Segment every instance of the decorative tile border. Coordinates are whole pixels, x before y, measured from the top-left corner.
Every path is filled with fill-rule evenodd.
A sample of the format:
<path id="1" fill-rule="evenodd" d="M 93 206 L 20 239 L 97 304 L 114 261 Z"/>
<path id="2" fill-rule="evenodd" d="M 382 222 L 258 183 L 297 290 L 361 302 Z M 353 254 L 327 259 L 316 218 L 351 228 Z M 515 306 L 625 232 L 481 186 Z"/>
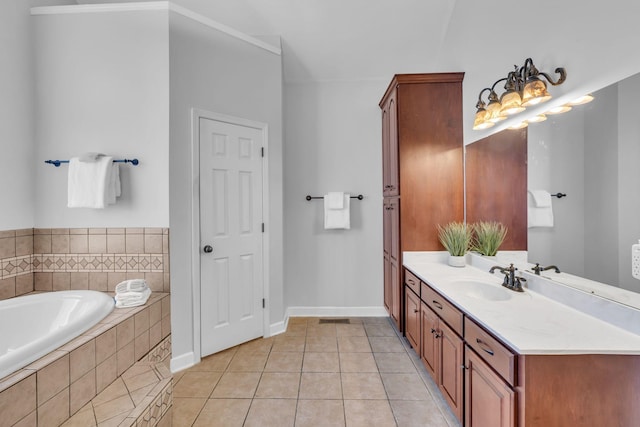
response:
<path id="1" fill-rule="evenodd" d="M 171 356 L 171 335 L 169 335 L 146 355 L 145 360 L 152 362 L 161 362 L 165 360 Z"/>
<path id="2" fill-rule="evenodd" d="M 165 272 L 163 254 L 43 254 L 39 255 L 30 255 L 0 259 L 0 279 L 4 279 L 37 272 L 154 272 L 161 273 Z"/>

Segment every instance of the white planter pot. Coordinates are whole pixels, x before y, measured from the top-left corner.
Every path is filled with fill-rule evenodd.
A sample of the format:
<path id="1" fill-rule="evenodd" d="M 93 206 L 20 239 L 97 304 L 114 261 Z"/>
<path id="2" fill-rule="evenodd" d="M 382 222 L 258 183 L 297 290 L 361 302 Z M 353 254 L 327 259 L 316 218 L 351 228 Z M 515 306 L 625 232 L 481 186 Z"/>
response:
<path id="1" fill-rule="evenodd" d="M 450 266 L 457 267 L 465 267 L 466 263 L 465 256 L 457 256 L 449 255 L 448 263 Z"/>

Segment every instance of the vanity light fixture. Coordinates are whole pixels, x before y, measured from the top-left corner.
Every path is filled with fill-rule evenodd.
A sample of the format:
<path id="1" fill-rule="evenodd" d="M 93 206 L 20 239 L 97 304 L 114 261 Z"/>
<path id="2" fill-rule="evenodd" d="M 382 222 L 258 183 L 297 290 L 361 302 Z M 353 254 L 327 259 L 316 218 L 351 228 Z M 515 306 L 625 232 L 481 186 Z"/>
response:
<path id="1" fill-rule="evenodd" d="M 554 107 L 546 111 L 545 114 L 551 114 L 549 115 L 557 114 L 561 114 L 569 111 L 573 108 L 570 105 L 566 104 Z"/>
<path id="2" fill-rule="evenodd" d="M 528 119 L 527 118 L 527 122 L 532 123 L 536 123 L 541 122 L 547 120 L 547 118 L 545 114 L 539 114 L 537 115 L 532 117 Z"/>
<path id="3" fill-rule="evenodd" d="M 551 96 L 547 90 L 547 84 L 541 79 L 543 78 L 550 84 L 554 86 L 562 84 L 566 78 L 566 70 L 560 66 L 554 70 L 560 75 L 556 81 L 546 73 L 538 71 L 531 58 L 527 58 L 521 67 L 514 66 L 514 71 L 509 72 L 507 76 L 498 80 L 490 87 L 482 89 L 478 97 L 477 108 L 473 126 L 474 130 L 486 129 L 511 115 L 524 111 L 526 107 L 540 104 L 549 100 Z M 496 85 L 504 81 L 505 92 L 499 97 L 495 89 Z M 483 101 L 482 97 L 488 91 L 488 105 Z"/>
<path id="4" fill-rule="evenodd" d="M 529 122 L 526 120 L 521 122 L 520 123 L 509 127 L 508 129 L 514 130 L 521 129 L 528 127 Z"/>
<path id="5" fill-rule="evenodd" d="M 568 105 L 575 106 L 585 104 L 590 102 L 593 101 L 594 97 L 592 94 L 586 94 L 568 103 Z"/>

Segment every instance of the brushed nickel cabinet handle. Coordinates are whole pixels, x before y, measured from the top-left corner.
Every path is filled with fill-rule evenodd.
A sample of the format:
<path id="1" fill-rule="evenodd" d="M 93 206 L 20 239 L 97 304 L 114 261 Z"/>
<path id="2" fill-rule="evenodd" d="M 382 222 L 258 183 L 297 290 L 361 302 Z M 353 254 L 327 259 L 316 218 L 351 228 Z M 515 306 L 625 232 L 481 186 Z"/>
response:
<path id="1" fill-rule="evenodd" d="M 481 349 L 487 353 L 492 356 L 494 355 L 494 352 L 489 345 L 482 341 L 481 339 L 477 338 L 476 337 L 476 342 L 480 347 Z"/>

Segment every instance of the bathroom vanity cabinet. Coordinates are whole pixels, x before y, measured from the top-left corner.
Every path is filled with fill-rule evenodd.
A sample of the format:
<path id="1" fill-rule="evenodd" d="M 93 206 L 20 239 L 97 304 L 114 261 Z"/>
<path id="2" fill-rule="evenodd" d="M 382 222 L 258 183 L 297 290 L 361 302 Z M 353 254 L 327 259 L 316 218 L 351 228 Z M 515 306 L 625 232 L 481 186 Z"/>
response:
<path id="1" fill-rule="evenodd" d="M 461 272 L 443 264 L 436 265 L 436 278 L 447 278 L 448 283 L 423 281 L 428 264 L 420 263 L 414 271 L 405 268 L 404 290 L 407 300 L 405 315 L 407 337 L 452 410 L 464 427 L 559 427 L 578 425 L 585 427 L 620 426 L 637 426 L 640 415 L 640 338 L 596 319 L 590 318 L 539 295 L 518 294 L 507 300 L 493 302 L 470 297 L 461 289 L 463 280 L 468 280 L 475 273 L 470 266 Z M 495 325 L 495 318 L 510 323 L 504 330 L 508 333 L 527 334 L 528 338 L 516 337 L 516 342 L 538 345 L 521 351 L 506 342 L 485 325 L 482 313 L 493 317 L 489 324 Z M 589 336 L 596 341 L 610 340 L 620 346 L 593 354 L 577 353 L 576 344 L 595 349 Z M 545 317 L 541 307 L 551 306 L 549 313 L 555 313 Z M 456 279 L 454 274 L 462 274 L 464 279 Z M 536 312 L 530 315 L 526 311 L 529 307 Z"/>
<path id="2" fill-rule="evenodd" d="M 382 115 L 383 180 L 382 184 L 384 228 L 384 301 L 385 307 L 398 328 L 404 330 L 402 319 L 405 310 L 403 306 L 402 251 L 441 250 L 437 235 L 437 225 L 463 220 L 463 167 L 462 82 L 464 73 L 436 73 L 432 74 L 404 74 L 394 76 L 379 104 Z"/>

